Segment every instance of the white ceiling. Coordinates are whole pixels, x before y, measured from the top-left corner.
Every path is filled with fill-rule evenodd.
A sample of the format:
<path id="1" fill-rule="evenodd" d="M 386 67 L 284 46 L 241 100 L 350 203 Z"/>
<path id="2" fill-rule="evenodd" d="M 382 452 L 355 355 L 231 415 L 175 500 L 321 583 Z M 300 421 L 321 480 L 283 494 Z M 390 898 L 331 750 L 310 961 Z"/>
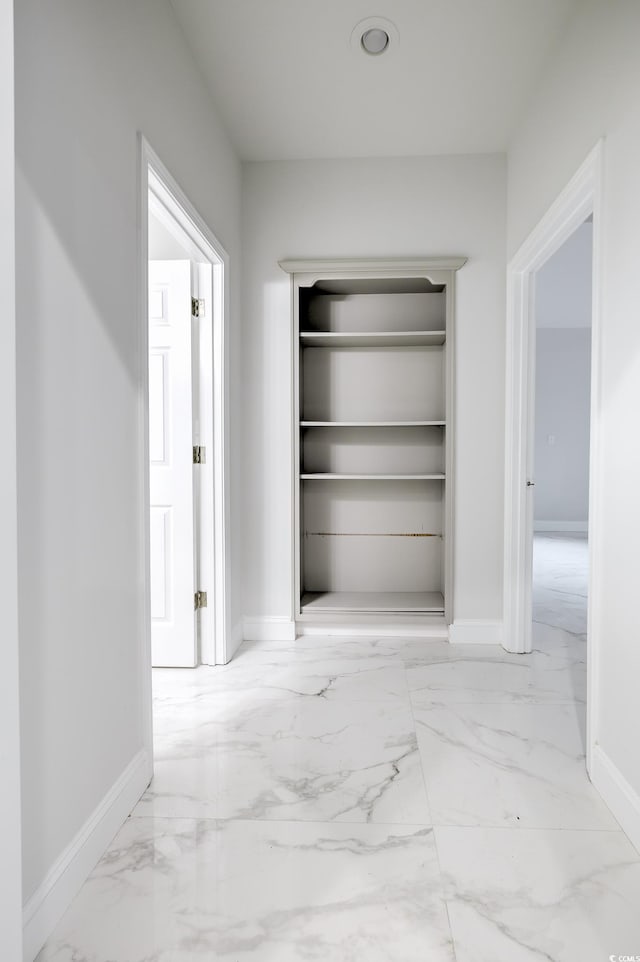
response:
<path id="1" fill-rule="evenodd" d="M 232 140 L 243 160 L 397 156 L 504 151 L 548 55 L 579 0 L 170 0 Z M 372 16 L 384 16 L 396 25 L 400 40 L 380 57 L 370 57 L 349 42 L 356 23 Z"/>

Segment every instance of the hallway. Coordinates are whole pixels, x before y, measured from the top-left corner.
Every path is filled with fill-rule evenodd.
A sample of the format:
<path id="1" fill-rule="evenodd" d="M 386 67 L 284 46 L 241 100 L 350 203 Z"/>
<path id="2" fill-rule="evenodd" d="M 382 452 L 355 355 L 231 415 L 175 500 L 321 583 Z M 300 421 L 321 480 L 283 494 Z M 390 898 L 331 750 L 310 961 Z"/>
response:
<path id="1" fill-rule="evenodd" d="M 545 533 L 534 534 L 533 573 L 533 616 L 536 626 L 544 625 L 561 629 L 586 644 L 587 621 L 588 542 L 586 534 L 572 533 Z M 578 646 L 577 652 L 582 653 Z"/>
<path id="2" fill-rule="evenodd" d="M 183 962 L 218 959 L 230 962 L 365 962 L 533 962 L 601 962 L 612 956 L 640 951 L 640 858 L 588 781 L 584 770 L 585 623 L 578 599 L 584 595 L 585 543 L 582 538 L 547 536 L 536 538 L 535 651 L 520 657 L 491 646 L 452 647 L 443 642 L 299 638 L 295 644 L 246 644 L 227 668 L 155 671 L 156 777 L 39 957 L 40 962 Z"/>

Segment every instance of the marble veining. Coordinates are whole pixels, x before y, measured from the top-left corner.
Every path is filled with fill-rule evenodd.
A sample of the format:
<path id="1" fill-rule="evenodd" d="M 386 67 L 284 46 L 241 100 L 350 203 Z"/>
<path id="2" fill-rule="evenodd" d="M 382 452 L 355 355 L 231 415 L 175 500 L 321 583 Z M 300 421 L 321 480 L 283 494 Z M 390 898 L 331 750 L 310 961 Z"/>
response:
<path id="1" fill-rule="evenodd" d="M 606 829 L 617 828 L 617 823 L 592 786 L 586 774 L 582 736 L 583 723 L 571 705 L 455 704 L 446 706 L 416 707 L 414 711 L 429 800 L 434 824 L 481 825 L 518 825 L 524 827 Z"/>
<path id="2" fill-rule="evenodd" d="M 233 698 L 212 698 L 207 709 L 199 705 L 196 721 L 185 729 L 183 720 L 175 731 L 165 729 L 157 737 L 155 779 L 136 809 L 134 814 L 224 818 L 296 819 L 334 821 L 379 822 L 399 824 L 431 824 L 410 702 L 331 702 L 322 698 L 272 695 L 266 700 L 245 693 L 240 704 Z"/>
<path id="3" fill-rule="evenodd" d="M 381 656 L 375 653 L 364 663 L 362 656 L 351 658 L 335 649 L 324 651 L 297 650 L 262 651 L 254 647 L 245 650 L 244 646 L 227 666 L 219 666 L 212 672 L 194 678 L 191 685 L 185 686 L 180 675 L 181 670 L 159 669 L 154 684 L 154 693 L 159 705 L 164 698 L 191 696 L 208 700 L 215 693 L 252 692 L 254 697 L 267 693 L 319 697 L 332 702 L 343 700 L 347 702 L 370 700 L 374 701 L 406 699 L 407 687 L 403 663 L 393 656 Z"/>
<path id="4" fill-rule="evenodd" d="M 626 837 L 619 831 L 592 832 L 495 829 L 439 828 L 435 830 L 448 910 L 455 938 L 456 962 L 604 962 L 611 956 L 636 955 L 640 948 L 640 857 Z"/>
<path id="5" fill-rule="evenodd" d="M 432 829 L 275 822 L 132 818 L 128 821 L 67 914 L 63 932 L 42 952 L 39 962 L 167 962 L 220 959 L 235 962 L 289 962 L 361 960 L 411 962 L 453 962 L 454 954 L 443 896 Z"/>
<path id="6" fill-rule="evenodd" d="M 586 699 L 586 646 L 560 629 L 553 629 L 554 637 L 551 642 L 545 635 L 541 628 L 541 643 L 528 655 L 515 655 L 493 646 L 457 645 L 453 648 L 446 643 L 434 644 L 432 651 L 422 657 L 421 664 L 407 667 L 407 680 L 413 705 L 425 705 L 475 702 L 498 703 L 502 702 L 525 703 L 583 703 Z"/>
<path id="7" fill-rule="evenodd" d="M 588 545 L 586 535 L 574 533 L 537 533 L 534 538 L 533 563 L 533 613 L 534 623 L 550 625 L 586 638 L 587 622 L 588 567 Z"/>
<path id="8" fill-rule="evenodd" d="M 536 537 L 534 651 L 514 656 L 495 646 L 451 646 L 445 641 L 395 638 L 304 637 L 292 642 L 245 643 L 230 666 L 154 672 L 155 779 L 41 952 L 39 962 L 439 962 L 595 962 L 640 951 L 640 859 L 587 778 L 584 761 L 586 678 L 586 550 L 584 537 L 542 536 Z"/>

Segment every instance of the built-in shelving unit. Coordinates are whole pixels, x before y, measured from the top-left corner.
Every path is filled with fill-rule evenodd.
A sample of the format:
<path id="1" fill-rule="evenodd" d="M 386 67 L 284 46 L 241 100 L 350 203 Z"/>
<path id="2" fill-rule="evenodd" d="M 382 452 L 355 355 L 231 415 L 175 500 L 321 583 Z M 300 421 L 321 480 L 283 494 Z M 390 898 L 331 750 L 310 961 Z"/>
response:
<path id="1" fill-rule="evenodd" d="M 425 261 L 281 262 L 293 277 L 294 461 L 295 520 L 294 527 L 295 614 L 300 624 L 361 615 L 451 619 L 453 423 L 453 289 L 455 273 L 464 263 L 463 258 Z"/>

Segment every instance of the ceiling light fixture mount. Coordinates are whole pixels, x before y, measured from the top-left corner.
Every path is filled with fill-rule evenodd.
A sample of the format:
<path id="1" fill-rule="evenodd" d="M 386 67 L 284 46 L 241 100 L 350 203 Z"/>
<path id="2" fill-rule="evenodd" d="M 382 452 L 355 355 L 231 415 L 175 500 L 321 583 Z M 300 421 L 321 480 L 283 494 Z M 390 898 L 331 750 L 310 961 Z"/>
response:
<path id="1" fill-rule="evenodd" d="M 389 45 L 389 36 L 386 31 L 376 27 L 366 30 L 361 37 L 361 44 L 366 53 L 377 56 L 383 53 Z"/>
<path id="2" fill-rule="evenodd" d="M 383 17 L 369 17 L 356 24 L 351 34 L 351 43 L 352 49 L 360 54 L 364 53 L 368 56 L 377 57 L 388 52 L 399 44 L 399 34 L 395 24 Z"/>

